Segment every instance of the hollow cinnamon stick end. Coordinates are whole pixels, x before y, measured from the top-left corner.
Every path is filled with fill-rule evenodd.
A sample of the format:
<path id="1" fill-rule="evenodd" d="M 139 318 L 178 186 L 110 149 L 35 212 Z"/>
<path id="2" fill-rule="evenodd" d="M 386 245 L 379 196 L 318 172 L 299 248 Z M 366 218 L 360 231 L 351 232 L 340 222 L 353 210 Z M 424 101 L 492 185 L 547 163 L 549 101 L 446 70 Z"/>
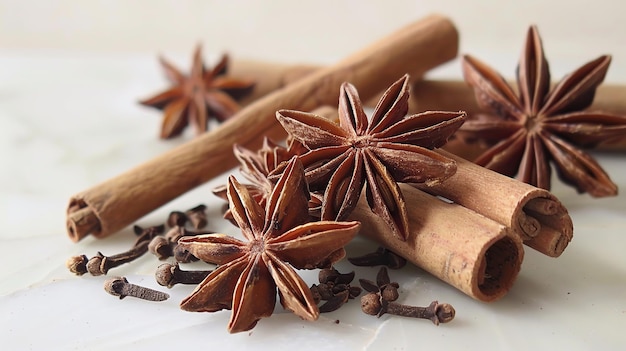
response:
<path id="1" fill-rule="evenodd" d="M 524 242 L 528 246 L 548 256 L 555 258 L 560 256 L 565 250 L 573 237 L 573 230 L 571 224 L 570 226 L 564 225 L 567 227 L 560 230 L 553 230 L 553 234 L 540 236 Z"/>
<path id="2" fill-rule="evenodd" d="M 512 287 L 520 271 L 524 253 L 522 243 L 517 237 L 509 236 L 503 236 L 486 248 L 484 254 L 474 268 L 477 271 L 473 274 L 472 289 L 470 296 L 484 302 L 492 302 L 504 296 Z"/>
<path id="3" fill-rule="evenodd" d="M 523 238 L 526 245 L 550 257 L 559 257 L 564 251 L 573 237 L 573 223 L 564 205 L 553 195 L 547 191 L 542 189 L 536 189 L 525 196 L 520 203 L 520 208 L 515 211 L 517 217 L 525 216 L 536 220 L 539 228 L 537 234 L 529 238 Z"/>
<path id="4" fill-rule="evenodd" d="M 76 198 L 72 198 L 68 206 L 67 210 L 66 227 L 68 236 L 73 242 L 77 242 L 90 234 L 97 236 L 101 236 L 102 234 L 100 220 L 95 212 L 82 199 Z"/>

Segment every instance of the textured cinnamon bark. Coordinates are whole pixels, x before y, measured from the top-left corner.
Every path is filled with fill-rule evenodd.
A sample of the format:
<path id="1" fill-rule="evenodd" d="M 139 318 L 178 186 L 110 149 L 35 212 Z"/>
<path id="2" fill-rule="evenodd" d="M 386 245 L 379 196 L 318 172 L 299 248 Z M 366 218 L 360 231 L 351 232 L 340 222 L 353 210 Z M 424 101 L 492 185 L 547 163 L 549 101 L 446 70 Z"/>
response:
<path id="1" fill-rule="evenodd" d="M 232 152 L 232 145 L 236 143 L 251 149 L 259 147 L 264 136 L 278 138 L 286 134 L 275 118 L 275 112 L 279 109 L 311 110 L 321 105 L 336 105 L 340 84 L 347 80 L 357 86 L 362 98 L 370 98 L 406 73 L 418 78 L 428 70 L 455 57 L 458 50 L 458 32 L 450 20 L 439 15 L 431 15 L 396 32 L 330 67 L 319 70 L 250 104 L 226 123 L 196 139 L 120 175 L 72 197 L 67 210 L 67 228 L 69 237 L 75 242 L 90 234 L 101 238 L 118 231 L 139 218 L 173 199 L 235 166 L 237 162 Z"/>
<path id="2" fill-rule="evenodd" d="M 284 88 L 288 85 L 295 82 L 320 69 L 320 66 L 308 65 L 304 64 L 300 65 L 291 65 L 268 62 L 249 60 L 232 60 L 229 67 L 229 76 L 251 79 L 255 82 L 254 88 L 250 94 L 242 98 L 238 101 L 241 106 L 247 106 L 262 97 L 277 90 Z"/>
<path id="3" fill-rule="evenodd" d="M 401 241 L 389 234 L 386 226 L 377 216 L 372 215 L 364 195 L 349 219 L 361 221 L 361 234 L 374 240 L 418 266 L 477 300 L 488 302 L 497 300 L 506 294 L 512 286 L 519 272 L 524 253 L 520 238 L 505 226 L 457 204 L 448 203 L 405 184 L 399 184 L 408 205 L 410 231 L 406 241 Z"/>
<path id="4" fill-rule="evenodd" d="M 416 113 L 426 111 L 453 111 L 464 110 L 470 115 L 481 112 L 477 104 L 473 90 L 463 80 L 421 80 L 419 76 L 414 76 L 410 99 L 410 113 Z M 231 72 L 235 76 L 240 76 L 254 79 L 259 84 L 250 96 L 242 100 L 241 104 L 246 104 L 274 90 L 285 86 L 321 68 L 321 66 L 303 64 L 299 65 L 290 65 L 257 61 L 233 60 Z M 588 110 L 609 112 L 619 114 L 626 114 L 626 85 L 605 84 L 598 87 L 594 102 Z M 478 143 L 468 144 L 458 139 L 453 139 L 443 148 L 466 159 L 473 160 L 486 150 L 486 145 Z M 593 149 L 604 151 L 626 151 L 626 138 L 615 141 L 600 144 Z M 378 96 L 368 101 L 368 105 L 372 107 L 377 103 Z M 512 82 L 510 86 L 516 86 Z"/>
<path id="5" fill-rule="evenodd" d="M 414 186 L 426 192 L 446 198 L 508 227 L 527 245 L 551 257 L 558 257 L 565 249 L 573 236 L 573 223 L 566 209 L 555 196 L 546 190 L 535 187 L 486 169 L 443 150 L 439 150 L 444 155 L 454 159 L 457 163 L 457 172 L 444 182 L 431 187 L 415 184 Z"/>

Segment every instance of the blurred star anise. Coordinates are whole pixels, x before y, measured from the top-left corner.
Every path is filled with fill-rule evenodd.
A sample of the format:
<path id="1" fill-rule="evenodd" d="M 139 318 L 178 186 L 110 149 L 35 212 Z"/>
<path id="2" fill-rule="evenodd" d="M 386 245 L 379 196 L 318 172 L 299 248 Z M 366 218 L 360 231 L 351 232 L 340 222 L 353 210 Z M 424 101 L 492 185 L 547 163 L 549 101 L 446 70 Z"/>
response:
<path id="1" fill-rule="evenodd" d="M 310 113 L 287 110 L 277 111 L 277 118 L 290 135 L 310 150 L 300 157 L 305 168 L 307 180 L 312 191 L 324 191 L 321 213 L 322 219 L 342 220 L 347 218 L 356 205 L 364 185 L 369 206 L 389 227 L 394 236 L 404 241 L 409 231 L 405 201 L 396 182 L 424 183 L 433 184 L 443 181 L 455 173 L 457 164 L 453 161 L 429 149 L 441 147 L 465 120 L 465 112 L 425 112 L 407 117 L 408 107 L 408 74 L 388 88 L 379 101 L 371 117 L 366 115 L 355 87 L 347 83 L 341 85 L 339 103 L 339 125 L 327 119 Z"/>
<path id="2" fill-rule="evenodd" d="M 305 152 L 304 147 L 299 143 L 291 139 L 287 141 L 287 148 L 274 142 L 270 138 L 265 138 L 262 147 L 256 153 L 239 145 L 233 145 L 233 152 L 240 165 L 239 169 L 242 174 L 250 183 L 244 185 L 258 204 L 264 207 L 273 189 L 276 177 L 271 180 L 269 176 L 279 165 L 290 160 L 294 156 L 298 156 Z M 311 201 L 309 203 L 311 213 L 314 218 L 319 219 L 319 215 L 315 216 L 319 209 L 318 205 L 321 201 L 319 194 L 311 193 Z M 228 201 L 226 184 L 215 187 L 212 191 L 213 193 L 224 200 Z M 233 219 L 229 208 L 224 214 L 224 218 L 231 220 Z"/>
<path id="3" fill-rule="evenodd" d="M 592 147 L 600 142 L 626 136 L 626 117 L 599 112 L 584 111 L 593 101 L 596 89 L 604 79 L 611 60 L 610 56 L 602 56 L 587 63 L 562 79 L 560 83 L 550 90 L 550 72 L 537 28 L 533 26 L 529 29 L 517 71 L 518 95 L 496 71 L 471 56 L 463 57 L 463 70 L 466 82 L 473 87 L 479 105 L 490 113 L 473 116 L 461 128 L 458 134 L 469 141 L 480 140 L 487 142 L 491 147 L 475 160 L 477 164 L 541 188 L 550 189 L 550 162 L 552 162 L 560 179 L 564 182 L 573 186 L 581 193 L 586 192 L 595 197 L 616 195 L 617 187 L 596 161 L 577 147 Z"/>
<path id="4" fill-rule="evenodd" d="M 298 275 L 292 267 L 299 269 L 327 268 L 345 255 L 344 247 L 356 234 L 360 226 L 358 222 L 345 222 L 323 221 L 304 224 L 308 219 L 307 204 L 309 193 L 304 176 L 304 171 L 298 158 L 294 157 L 288 163 L 267 201 L 265 209 L 255 202 L 250 193 L 231 176 L 228 185 L 228 196 L 233 216 L 247 242 L 221 234 L 213 234 L 180 238 L 179 245 L 204 261 L 220 265 L 180 304 L 183 310 L 212 312 L 224 309 L 233 309 L 228 326 L 230 333 L 245 331 L 253 328 L 260 319 L 271 315 L 275 306 L 277 288 L 282 306 L 304 319 L 313 321 L 319 317 L 319 310 L 307 285 Z"/>
<path id="5" fill-rule="evenodd" d="M 183 74 L 171 64 L 161 57 L 160 62 L 168 79 L 174 86 L 150 98 L 140 101 L 141 104 L 163 110 L 164 114 L 160 137 L 164 139 L 171 138 L 179 135 L 190 122 L 194 126 L 197 134 L 202 134 L 207 130 L 209 118 L 213 116 L 220 122 L 229 118 L 237 112 L 240 108 L 236 100 L 251 92 L 254 86 L 254 81 L 236 79 L 227 75 L 228 61 L 228 55 L 223 55 L 219 63 L 211 70 L 207 70 L 203 65 L 200 45 L 195 50 L 191 72 L 189 76 Z"/>

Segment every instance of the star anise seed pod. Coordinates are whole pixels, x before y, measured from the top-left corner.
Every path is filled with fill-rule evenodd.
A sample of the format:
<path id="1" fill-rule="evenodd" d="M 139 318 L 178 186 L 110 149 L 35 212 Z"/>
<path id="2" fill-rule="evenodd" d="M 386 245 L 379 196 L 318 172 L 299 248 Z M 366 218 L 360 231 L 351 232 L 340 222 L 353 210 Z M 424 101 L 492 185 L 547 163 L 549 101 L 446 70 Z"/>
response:
<path id="1" fill-rule="evenodd" d="M 240 108 L 236 100 L 251 92 L 254 86 L 254 82 L 247 80 L 236 79 L 227 75 L 228 55 L 223 55 L 218 64 L 209 71 L 203 65 L 201 54 L 201 49 L 199 45 L 195 51 L 190 75 L 185 75 L 161 56 L 160 62 L 168 79 L 174 86 L 150 98 L 140 101 L 141 104 L 163 110 L 164 114 L 160 137 L 164 139 L 171 138 L 179 135 L 190 122 L 194 126 L 197 134 L 202 134 L 207 130 L 209 118 L 213 116 L 220 122 L 229 118 L 237 112 Z"/>
<path id="2" fill-rule="evenodd" d="M 469 141 L 478 140 L 486 141 L 491 147 L 475 160 L 477 164 L 541 188 L 550 189 L 551 162 L 562 181 L 573 186 L 581 193 L 587 192 L 596 197 L 616 195 L 617 187 L 597 162 L 577 147 L 592 147 L 602 141 L 626 137 L 626 117 L 599 112 L 584 111 L 593 101 L 596 89 L 604 79 L 611 60 L 610 56 L 602 56 L 587 63 L 562 79 L 554 88 L 550 91 L 550 72 L 537 28 L 533 26 L 529 30 L 517 71 L 518 94 L 506 83 L 505 79 L 490 67 L 471 56 L 464 56 L 462 63 L 466 82 L 473 87 L 479 105 L 489 112 L 469 119 L 460 129 L 458 135 Z"/>
<path id="3" fill-rule="evenodd" d="M 264 207 L 269 196 L 273 189 L 276 178 L 269 179 L 269 175 L 280 165 L 288 161 L 294 156 L 301 155 L 304 151 L 304 147 L 296 141 L 288 140 L 287 148 L 274 142 L 268 138 L 265 138 L 262 147 L 256 153 L 238 145 L 234 145 L 233 152 L 240 165 L 239 169 L 242 174 L 250 183 L 244 185 L 252 195 L 256 202 Z M 309 202 L 309 210 L 313 219 L 319 219 L 319 194 L 311 193 L 311 198 Z M 227 201 L 227 185 L 222 185 L 213 189 L 213 193 L 217 196 Z M 224 214 L 224 218 L 232 220 L 232 215 L 230 209 L 227 209 Z"/>
<path id="4" fill-rule="evenodd" d="M 305 168 L 307 180 L 312 191 L 324 191 L 321 214 L 322 219 L 342 220 L 347 218 L 356 205 L 364 186 L 369 206 L 389 227 L 393 235 L 404 241 L 409 230 L 406 205 L 397 182 L 437 184 L 455 173 L 457 163 L 429 149 L 441 147 L 465 120 L 465 112 L 426 112 L 408 116 L 409 78 L 407 74 L 388 88 L 379 101 L 373 113 L 369 118 L 365 113 L 356 88 L 347 82 L 341 85 L 339 103 L 339 125 L 327 119 L 310 113 L 287 110 L 277 111 L 277 118 L 289 134 L 310 150 L 300 157 Z"/>
<path id="5" fill-rule="evenodd" d="M 306 320 L 316 320 L 320 313 L 309 288 L 294 270 L 328 267 L 345 255 L 344 247 L 356 234 L 360 226 L 359 222 L 343 222 L 325 221 L 305 223 L 308 219 L 307 205 L 309 193 L 304 176 L 304 170 L 298 158 L 294 157 L 288 164 L 267 201 L 265 209 L 255 202 L 250 193 L 231 176 L 228 185 L 228 197 L 233 216 L 247 242 L 221 234 L 215 234 L 181 238 L 178 244 L 204 261 L 220 265 L 203 282 L 198 285 L 192 294 L 180 303 L 183 310 L 212 312 L 224 309 L 233 309 L 227 330 L 232 333 L 252 329 L 261 318 L 270 316 L 274 310 L 277 288 L 282 306 Z"/>

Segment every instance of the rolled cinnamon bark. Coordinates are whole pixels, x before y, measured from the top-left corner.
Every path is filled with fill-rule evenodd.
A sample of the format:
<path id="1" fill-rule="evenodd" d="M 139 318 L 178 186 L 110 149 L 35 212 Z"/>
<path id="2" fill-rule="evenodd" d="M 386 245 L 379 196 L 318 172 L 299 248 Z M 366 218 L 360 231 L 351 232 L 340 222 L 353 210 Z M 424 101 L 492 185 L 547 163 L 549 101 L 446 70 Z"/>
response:
<path id="1" fill-rule="evenodd" d="M 308 65 L 304 64 L 300 65 L 290 65 L 268 62 L 249 60 L 232 60 L 229 67 L 229 75 L 253 80 L 255 84 L 254 88 L 250 94 L 240 99 L 238 102 L 241 106 L 245 106 L 270 93 L 283 88 L 292 83 L 320 69 L 320 66 Z"/>
<path id="2" fill-rule="evenodd" d="M 275 112 L 279 109 L 311 110 L 321 105 L 336 105 L 340 85 L 347 80 L 358 87 L 360 95 L 365 99 L 379 92 L 403 75 L 421 76 L 428 70 L 455 57 L 458 49 L 458 33 L 450 19 L 436 15 L 431 15 L 400 30 L 330 67 L 319 70 L 258 100 L 239 111 L 237 115 L 219 127 L 199 137 L 131 170 L 72 197 L 67 210 L 67 232 L 72 241 L 78 241 L 90 233 L 101 238 L 116 232 L 169 201 L 235 166 L 237 162 L 232 152 L 232 145 L 236 143 L 251 149 L 260 147 L 264 135 L 277 139 L 286 134 L 275 118 Z"/>
<path id="3" fill-rule="evenodd" d="M 416 76 L 412 78 L 413 83 L 410 98 L 410 113 L 439 110 L 448 111 L 455 111 L 462 110 L 467 112 L 469 116 L 482 111 L 477 104 L 472 88 L 461 80 L 423 80 Z M 303 64 L 299 65 L 291 65 L 247 60 L 234 60 L 232 64 L 232 74 L 250 78 L 259 83 L 255 89 L 252 94 L 241 101 L 244 104 L 297 80 L 321 68 L 321 66 Z M 604 84 L 598 87 L 593 105 L 588 109 L 626 115 L 626 85 Z M 468 144 L 459 139 L 453 139 L 443 148 L 466 159 L 473 160 L 487 149 L 486 145 L 479 143 Z M 626 151 L 626 138 L 619 140 L 609 141 L 600 144 L 593 148 L 595 150 L 608 151 Z M 372 107 L 379 101 L 377 96 L 366 102 Z M 515 86 L 515 82 L 510 82 L 511 86 Z"/>
<path id="4" fill-rule="evenodd" d="M 457 204 L 448 203 L 405 184 L 399 184 L 407 204 L 410 231 L 406 242 L 389 235 L 387 227 L 370 209 L 363 195 L 349 219 L 361 221 L 360 234 L 370 238 L 475 299 L 487 302 L 499 299 L 510 290 L 520 270 L 524 254 L 520 238 L 511 232 L 510 228 Z"/>
<path id="5" fill-rule="evenodd" d="M 557 198 L 548 191 L 518 181 L 482 167 L 443 150 L 437 150 L 442 154 L 453 159 L 457 162 L 457 172 L 445 181 L 431 187 L 421 184 L 412 185 L 426 192 L 446 198 L 508 227 L 527 245 L 551 257 L 559 257 L 573 237 L 573 223 L 566 209 Z"/>

